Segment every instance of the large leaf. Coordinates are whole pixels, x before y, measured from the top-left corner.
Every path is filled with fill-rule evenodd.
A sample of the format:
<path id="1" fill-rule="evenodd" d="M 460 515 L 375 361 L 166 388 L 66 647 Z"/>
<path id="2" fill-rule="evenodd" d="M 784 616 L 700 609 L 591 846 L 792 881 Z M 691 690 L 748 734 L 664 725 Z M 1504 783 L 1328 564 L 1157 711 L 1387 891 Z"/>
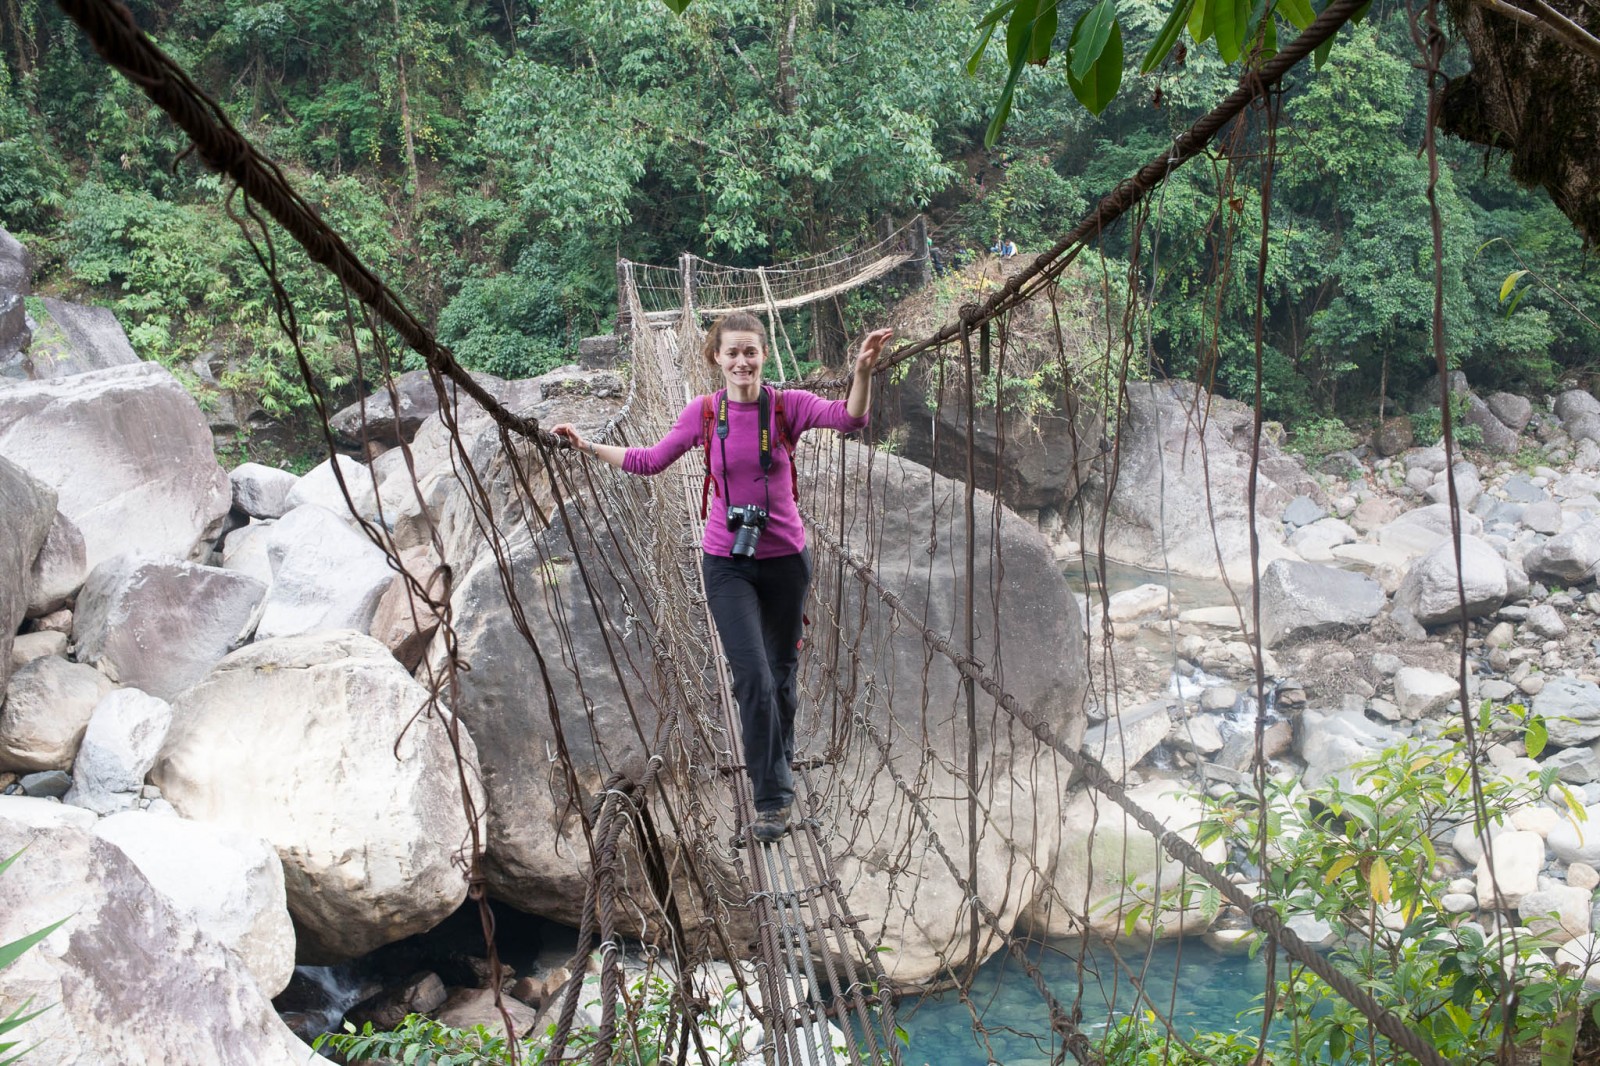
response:
<path id="1" fill-rule="evenodd" d="M 1369 872 L 1369 890 L 1372 900 L 1379 905 L 1386 904 L 1392 899 L 1391 874 L 1387 862 L 1382 856 L 1373 859 Z"/>
<path id="2" fill-rule="evenodd" d="M 1114 0 L 1102 0 L 1081 17 L 1074 29 L 1069 46 L 1070 58 L 1070 74 L 1075 80 L 1082 81 L 1088 78 L 1093 67 L 1101 58 L 1108 45 L 1112 31 L 1116 24 L 1116 10 Z"/>
<path id="3" fill-rule="evenodd" d="M 1119 24 L 1113 22 L 1105 45 L 1099 56 L 1090 67 L 1086 77 L 1082 79 L 1074 77 L 1070 64 L 1068 71 L 1069 86 L 1080 102 L 1093 114 L 1100 115 L 1119 89 L 1122 74 L 1123 56 L 1122 37 Z"/>
<path id="4" fill-rule="evenodd" d="M 994 26 L 1017 6 L 1019 0 L 1002 0 L 981 19 L 977 25 L 978 29 L 989 28 Z"/>
<path id="5" fill-rule="evenodd" d="M 1051 52 L 1052 45 L 1058 26 L 1058 0 L 1043 0 L 1043 7 L 1039 10 L 1034 23 L 1028 58 L 1028 62 L 1038 65 L 1044 65 Z"/>
<path id="6" fill-rule="evenodd" d="M 1019 59 L 1025 62 L 1032 46 L 1032 38 L 1038 0 L 1019 0 L 1007 24 L 1007 57 L 1014 67 Z"/>
<path id="7" fill-rule="evenodd" d="M 985 147 L 993 147 L 1009 116 L 1016 84 L 1027 59 L 1027 51 L 1023 52 L 1012 59 L 1008 78 L 1004 86 L 994 115 L 985 133 Z"/>
<path id="8" fill-rule="evenodd" d="M 1205 0 L 1183 0 L 1183 2 L 1173 7 L 1155 40 L 1141 63 L 1140 74 L 1148 74 L 1168 55 L 1180 36 L 1195 4 Z"/>
<path id="9" fill-rule="evenodd" d="M 1197 44 L 1202 43 L 1213 35 L 1215 28 L 1215 5 L 1220 0 L 1196 0 L 1188 18 L 1187 26 L 1191 39 Z"/>
<path id="10" fill-rule="evenodd" d="M 1330 36 L 1317 46 L 1313 53 L 1314 57 L 1314 66 L 1316 70 L 1320 70 L 1326 62 L 1334 42 L 1334 37 Z"/>
<path id="11" fill-rule="evenodd" d="M 1308 0 L 1278 0 L 1276 10 L 1298 29 L 1303 31 L 1314 21 L 1316 14 Z"/>
<path id="12" fill-rule="evenodd" d="M 1215 30 L 1218 52 L 1226 63 L 1232 64 L 1239 59 L 1249 35 L 1251 0 L 1212 0 L 1211 6 L 1215 7 Z"/>
<path id="13" fill-rule="evenodd" d="M 680 15 L 685 11 L 693 0 L 664 0 L 669 9 L 675 13 Z"/>
<path id="14" fill-rule="evenodd" d="M 984 27 L 978 43 L 967 60 L 966 69 L 969 76 L 975 76 L 980 62 L 994 33 L 995 25 L 991 23 Z"/>

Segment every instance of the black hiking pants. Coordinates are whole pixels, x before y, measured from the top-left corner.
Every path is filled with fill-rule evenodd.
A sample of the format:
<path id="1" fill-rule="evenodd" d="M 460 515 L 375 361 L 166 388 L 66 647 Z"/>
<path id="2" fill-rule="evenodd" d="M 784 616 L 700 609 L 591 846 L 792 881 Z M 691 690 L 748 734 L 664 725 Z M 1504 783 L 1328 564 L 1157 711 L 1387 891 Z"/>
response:
<path id="1" fill-rule="evenodd" d="M 745 760 L 757 811 L 781 808 L 793 802 L 794 790 L 790 767 L 798 694 L 797 667 L 803 633 L 803 606 L 813 572 L 809 550 L 797 554 L 761 559 L 703 554 L 702 562 L 708 601 L 728 662 L 739 712 Z"/>

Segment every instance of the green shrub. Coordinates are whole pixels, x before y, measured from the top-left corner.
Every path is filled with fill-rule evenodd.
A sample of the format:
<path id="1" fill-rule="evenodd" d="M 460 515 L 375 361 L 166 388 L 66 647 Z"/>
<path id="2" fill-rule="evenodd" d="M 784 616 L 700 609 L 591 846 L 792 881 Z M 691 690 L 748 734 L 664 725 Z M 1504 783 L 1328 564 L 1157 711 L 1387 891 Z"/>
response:
<path id="1" fill-rule="evenodd" d="M 1355 433 L 1342 421 L 1336 418 L 1320 418 L 1308 421 L 1297 427 L 1289 444 L 1290 449 L 1311 459 L 1320 459 L 1335 452 L 1348 450 L 1356 446 L 1358 439 Z"/>

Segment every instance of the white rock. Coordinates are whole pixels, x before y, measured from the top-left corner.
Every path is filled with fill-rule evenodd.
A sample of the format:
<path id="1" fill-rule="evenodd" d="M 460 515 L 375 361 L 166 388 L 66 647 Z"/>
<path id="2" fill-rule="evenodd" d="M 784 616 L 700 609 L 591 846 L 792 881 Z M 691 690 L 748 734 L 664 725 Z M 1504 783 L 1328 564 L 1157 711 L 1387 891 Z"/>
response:
<path id="1" fill-rule="evenodd" d="M 247 461 L 229 472 L 232 498 L 232 506 L 255 518 L 262 519 L 276 519 L 291 509 L 286 500 L 300 478 L 287 471 Z"/>
<path id="2" fill-rule="evenodd" d="M 1546 838 L 1561 820 L 1561 815 L 1552 808 L 1544 806 L 1524 806 L 1511 813 L 1511 825 L 1518 830 L 1535 833 Z"/>
<path id="3" fill-rule="evenodd" d="M 1493 839 L 1492 856 L 1486 853 L 1476 866 L 1478 902 L 1481 908 L 1488 909 L 1499 907 L 1516 908 L 1524 896 L 1537 890 L 1537 878 L 1544 861 L 1545 841 L 1538 834 L 1512 830 L 1498 835 Z M 1500 900 L 1496 901 L 1496 886 Z"/>
<path id="4" fill-rule="evenodd" d="M 1214 717 L 1209 715 L 1198 715 L 1174 723 L 1168 740 L 1171 745 L 1179 750 L 1192 751 L 1202 755 L 1208 755 L 1221 750 L 1224 744 L 1219 727 Z"/>
<path id="5" fill-rule="evenodd" d="M 1600 987 L 1600 946 L 1597 946 L 1597 938 L 1591 933 L 1574 939 L 1558 947 L 1555 952 L 1554 962 L 1558 968 L 1569 968 L 1575 973 L 1582 975 L 1585 986 L 1591 989 Z"/>
<path id="6" fill-rule="evenodd" d="M 1412 719 L 1430 716 L 1447 706 L 1452 700 L 1459 697 L 1460 689 L 1457 679 L 1444 674 L 1417 667 L 1405 667 L 1395 673 L 1394 680 L 1395 700 L 1403 715 Z"/>
<path id="7" fill-rule="evenodd" d="M 0 390 L 0 453 L 58 491 L 60 508 L 84 535 L 87 569 L 116 554 L 136 551 L 187 558 L 204 532 L 226 515 L 231 499 L 227 476 L 215 459 L 210 429 L 196 402 L 169 372 L 156 363 L 135 363 L 48 381 L 14 383 Z"/>
<path id="8" fill-rule="evenodd" d="M 1467 862 L 1476 865 L 1482 860 L 1484 853 L 1483 840 L 1485 835 L 1491 840 L 1512 828 L 1507 819 L 1495 819 L 1490 824 L 1487 834 L 1474 834 L 1471 820 L 1456 827 L 1451 838 L 1452 847 L 1461 858 Z M 1476 880 L 1471 890 L 1476 891 Z"/>
<path id="9" fill-rule="evenodd" d="M 1587 935 L 1591 931 L 1590 906 L 1590 891 L 1570 886 L 1556 886 L 1546 889 L 1539 889 L 1523 896 L 1517 908 L 1523 924 L 1538 934 L 1558 943 L 1564 943 L 1575 938 Z"/>
<path id="10" fill-rule="evenodd" d="M 1600 874 L 1595 867 L 1583 862 L 1574 862 L 1568 866 L 1566 877 L 1567 883 L 1574 887 L 1590 891 L 1600 886 Z"/>
<path id="11" fill-rule="evenodd" d="M 1151 582 L 1111 595 L 1107 605 L 1109 616 L 1113 622 L 1126 622 L 1161 611 L 1171 599 L 1166 587 Z"/>
<path id="12" fill-rule="evenodd" d="M 1081 750 L 1097 759 L 1113 777 L 1120 777 L 1166 738 L 1172 727 L 1172 717 L 1164 698 L 1119 713 L 1102 724 L 1086 730 Z"/>
<path id="13" fill-rule="evenodd" d="M 102 819 L 94 832 L 123 851 L 171 904 L 240 956 L 266 996 L 275 996 L 286 987 L 294 970 L 295 936 L 286 901 L 283 868 L 276 852 L 266 841 L 224 826 L 130 810 Z"/>
<path id="14" fill-rule="evenodd" d="M 230 532 L 225 539 L 222 554 L 223 568 L 251 576 L 269 587 L 273 579 L 273 570 L 269 555 L 269 548 L 271 523 L 256 522 Z"/>
<path id="15" fill-rule="evenodd" d="M 1557 826 L 1548 833 L 1547 840 L 1551 851 L 1561 861 L 1569 863 L 1582 863 L 1592 866 L 1600 866 L 1600 805 L 1590 805 L 1583 808 L 1586 817 L 1581 820 L 1575 818 L 1571 812 L 1563 812 Z"/>
<path id="16" fill-rule="evenodd" d="M 346 522 L 355 523 L 350 507 L 353 502 L 359 516 L 370 521 L 376 519 L 378 494 L 372 471 L 365 465 L 351 457 L 338 455 L 338 471 L 346 485 L 342 492 L 334 468 L 334 459 L 327 460 L 313 468 L 300 478 L 286 496 L 284 514 L 304 505 L 312 504 L 326 509 Z M 344 492 L 350 493 L 348 502 Z"/>
<path id="17" fill-rule="evenodd" d="M 51 657 L 36 660 L 16 670 L 7 689 L 5 702 L 0 707 L 0 769 L 23 771 L 69 770 L 96 705 L 113 689 L 110 681 L 90 667 Z"/>
<path id="18" fill-rule="evenodd" d="M 1335 518 L 1326 518 L 1300 528 L 1290 535 L 1288 543 L 1306 561 L 1316 563 L 1331 563 L 1335 559 L 1332 549 L 1338 546 L 1356 542 L 1359 538 L 1354 529 L 1345 522 Z"/>
<path id="19" fill-rule="evenodd" d="M 262 582 L 236 571 L 155 557 L 123 555 L 110 558 L 94 569 L 79 596 L 74 614 L 74 638 L 78 661 L 95 666 L 116 681 L 168 700 L 200 680 L 213 666 L 248 637 L 250 624 L 267 590 Z"/>
<path id="20" fill-rule="evenodd" d="M 366 632 L 379 602 L 394 576 L 384 553 L 362 534 L 353 530 L 330 511 L 314 504 L 295 508 L 269 528 L 268 551 L 274 574 L 256 633 L 258 640 L 329 630 L 350 629 Z"/>
<path id="21" fill-rule="evenodd" d="M 107 814 L 132 807 L 161 748 L 172 720 L 172 708 L 166 701 L 135 689 L 117 689 L 103 698 L 92 713 L 72 769 L 73 785 L 62 802 Z"/>
<path id="22" fill-rule="evenodd" d="M 1430 626 L 1488 614 L 1499 608 L 1507 596 L 1508 582 L 1505 562 L 1495 550 L 1477 537 L 1463 535 L 1460 541 L 1461 578 L 1458 582 L 1455 544 L 1447 539 L 1431 549 L 1413 564 L 1395 595 L 1396 606 L 1406 608 L 1421 625 Z M 1465 615 L 1461 597 L 1463 588 L 1465 595 Z"/>
<path id="23" fill-rule="evenodd" d="M 110 1066 L 114 1064 L 204 1063 L 208 1066 L 305 1066 L 315 1054 L 292 1034 L 242 961 L 189 916 L 175 909 L 118 847 L 93 835 L 94 814 L 56 803 L 7 797 L 0 800 L 0 855 L 22 854 L 0 881 L 0 943 L 10 942 L 65 918 L 67 923 L 5 970 L 4 992 L 9 1008 L 30 1001 L 47 1009 L 6 1037 L 35 1050 L 26 1060 L 61 1066 Z"/>
<path id="24" fill-rule="evenodd" d="M 301 962 L 342 961 L 435 925 L 464 900 L 467 884 L 452 861 L 468 832 L 446 729 L 434 715 L 411 720 L 428 695 L 376 640 L 355 633 L 329 633 L 256 642 L 230 655 L 201 683 L 179 697 L 173 730 L 150 778 L 185 817 L 221 823 L 272 841 L 284 863 L 290 903 L 300 934 Z M 476 788 L 479 781 L 475 747 L 462 729 L 466 779 Z"/>
<path id="25" fill-rule="evenodd" d="M 1548 603 L 1535 605 L 1529 612 L 1524 622 L 1525 627 L 1540 638 L 1551 639 L 1560 639 L 1567 635 L 1567 627 L 1558 611 Z"/>

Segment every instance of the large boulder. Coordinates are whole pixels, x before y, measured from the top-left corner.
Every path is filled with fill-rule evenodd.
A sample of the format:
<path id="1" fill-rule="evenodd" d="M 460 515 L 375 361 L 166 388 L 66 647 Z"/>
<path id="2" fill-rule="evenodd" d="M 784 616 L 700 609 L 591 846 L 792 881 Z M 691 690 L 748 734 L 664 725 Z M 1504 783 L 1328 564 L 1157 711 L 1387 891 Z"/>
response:
<path id="1" fill-rule="evenodd" d="M 188 558 L 204 534 L 228 513 L 230 498 L 228 479 L 212 451 L 212 438 L 195 401 L 168 371 L 155 363 L 137 363 L 50 381 L 20 383 L 0 390 L 0 454 L 58 491 L 60 508 L 83 533 L 88 569 L 115 555 L 132 551 Z"/>
<path id="2" fill-rule="evenodd" d="M 1115 804 L 1084 791 L 1076 794 L 1059 816 L 1061 841 L 1045 894 L 1023 914 L 1021 925 L 1035 934 L 1061 936 L 1080 929 L 1078 915 L 1087 915 L 1091 932 L 1114 939 L 1126 935 L 1128 915 L 1138 910 L 1133 930 L 1143 935 L 1164 936 L 1203 930 L 1211 921 L 1198 893 L 1184 891 L 1185 867 L 1165 853 L 1158 840 Z M 1193 846 L 1205 813 L 1199 799 L 1178 782 L 1156 781 L 1127 790 L 1129 799 L 1154 815 L 1169 830 Z M 1218 839 L 1199 850 L 1213 864 L 1223 861 L 1226 845 Z M 1150 906 L 1159 889 L 1159 903 Z"/>
<path id="3" fill-rule="evenodd" d="M 30 570 L 30 589 L 27 615 L 31 618 L 43 617 L 68 605 L 87 578 L 86 547 L 82 534 L 68 517 L 58 510 Z"/>
<path id="4" fill-rule="evenodd" d="M 1498 609 L 1508 596 L 1508 580 L 1506 562 L 1492 547 L 1476 537 L 1463 535 L 1460 542 L 1461 564 L 1458 572 L 1455 545 L 1448 541 L 1442 542 L 1412 564 L 1395 596 L 1396 607 L 1406 609 L 1420 625 L 1429 626 L 1484 616 Z"/>
<path id="5" fill-rule="evenodd" d="M 166 701 L 131 688 L 114 690 L 101 699 L 92 713 L 72 768 L 73 784 L 62 801 L 103 815 L 133 808 L 138 801 L 148 773 L 159 754 L 172 720 L 172 708 Z"/>
<path id="6" fill-rule="evenodd" d="M 206 1063 L 212 1066 L 305 1066 L 315 1054 L 292 1034 L 247 966 L 192 915 L 174 907 L 117 845 L 94 835 L 95 817 L 87 812 L 38 799 L 4 797 L 0 799 L 0 855 L 22 854 L 0 879 L 0 943 L 8 943 L 65 919 L 66 923 L 5 970 L 4 991 L 7 1012 L 31 1000 L 41 1013 L 6 1036 L 33 1050 L 28 1059 L 63 1066 L 151 1063 Z"/>
<path id="7" fill-rule="evenodd" d="M 44 297 L 40 300 L 48 316 L 38 322 L 33 341 L 26 356 L 31 378 L 38 380 L 67 377 L 85 372 L 138 363 L 139 358 L 132 348 L 122 327 L 110 309 Z"/>
<path id="8" fill-rule="evenodd" d="M 1128 406 L 1117 427 L 1115 485 L 1107 486 L 1109 466 L 1084 485 L 1073 501 L 1073 525 L 1081 518 L 1086 529 L 1098 529 L 1102 514 L 1106 514 L 1106 551 L 1121 562 L 1201 576 L 1218 577 L 1218 559 L 1230 580 L 1251 580 L 1250 516 L 1248 512 L 1249 451 L 1235 446 L 1232 428 L 1248 410 L 1241 405 L 1196 393 L 1194 386 L 1171 383 L 1136 383 L 1128 385 Z M 1256 525 L 1259 535 L 1259 562 L 1264 567 L 1276 560 L 1297 558 L 1284 542 L 1283 525 L 1276 519 L 1295 494 L 1262 473 L 1257 480 Z"/>
<path id="9" fill-rule="evenodd" d="M 1301 780 L 1308 789 L 1322 789 L 1331 781 L 1337 781 L 1347 789 L 1356 787 L 1350 767 L 1354 764 L 1374 756 L 1400 739 L 1398 732 L 1355 711 L 1326 711 L 1307 708 L 1296 722 L 1294 743 L 1296 752 L 1307 765 Z"/>
<path id="10" fill-rule="evenodd" d="M 0 227 L 0 368 L 4 368 L 22 350 L 28 347 L 31 337 L 24 299 L 31 291 L 32 258 L 27 249 L 2 227 Z"/>
<path id="11" fill-rule="evenodd" d="M 1600 521 L 1591 520 L 1575 528 L 1552 537 L 1535 546 L 1525 554 L 1522 561 L 1523 567 L 1531 578 L 1568 585 L 1580 584 L 1593 576 L 1600 559 Z"/>
<path id="12" fill-rule="evenodd" d="M 1260 589 L 1262 640 L 1269 647 L 1287 641 L 1329 634 L 1369 624 L 1385 606 L 1386 598 L 1379 583 L 1366 575 L 1312 563 L 1277 560 L 1267 566 L 1261 577 Z"/>
<path id="13" fill-rule="evenodd" d="M 1488 451 L 1500 454 L 1512 454 L 1518 449 L 1519 433 L 1499 418 L 1489 404 L 1472 392 L 1467 391 L 1467 409 L 1462 421 L 1465 425 L 1475 427 L 1481 432 L 1482 446 Z"/>
<path id="14" fill-rule="evenodd" d="M 1514 394 L 1501 391 L 1489 395 L 1486 400 L 1487 407 L 1497 419 L 1513 432 L 1520 434 L 1527 426 L 1533 414 L 1532 404 L 1527 398 Z"/>
<path id="15" fill-rule="evenodd" d="M 236 571 L 161 558 L 122 555 L 107 560 L 94 569 L 79 596 L 73 618 L 73 634 L 78 661 L 95 666 L 116 681 L 169 700 L 201 679 L 218 661 L 249 638 L 249 625 L 268 588 L 258 580 Z"/>
<path id="16" fill-rule="evenodd" d="M 283 516 L 291 507 L 286 500 L 300 478 L 288 471 L 248 462 L 239 465 L 229 472 L 233 508 L 257 519 L 275 519 Z"/>
<path id="17" fill-rule="evenodd" d="M 329 426 L 341 443 L 356 446 L 372 441 L 390 445 L 412 440 L 425 421 L 439 411 L 440 401 L 429 371 L 415 370 L 402 373 L 393 379 L 392 387 L 380 387 L 367 397 L 342 409 L 329 420 Z M 472 374 L 474 381 L 496 397 L 503 392 L 507 383 L 502 379 L 486 373 Z M 446 391 L 452 403 L 472 401 L 458 390 L 454 383 L 446 383 Z M 537 396 L 523 396 L 518 401 L 537 400 Z"/>
<path id="18" fill-rule="evenodd" d="M 1017 423 L 1006 423 L 1007 439 L 1001 440 L 992 404 L 978 409 L 971 433 L 975 452 L 976 481 L 989 487 L 996 484 L 995 464 L 999 458 L 1001 495 L 1010 506 L 1023 509 L 1064 508 L 1079 487 L 1078 454 L 1100 439 L 1100 429 L 1085 412 L 1076 419 L 1054 412 L 1036 415 L 1023 447 L 1016 443 Z M 968 436 L 964 406 L 953 404 L 935 405 L 922 389 L 907 388 L 901 394 L 906 457 L 930 466 L 949 476 L 965 476 L 965 442 Z"/>
<path id="19" fill-rule="evenodd" d="M 1580 416 L 1600 416 L 1600 400 L 1584 389 L 1569 389 L 1557 395 L 1551 403 L 1556 417 L 1564 423 Z"/>
<path id="20" fill-rule="evenodd" d="M 314 467 L 295 482 L 284 499 L 284 514 L 309 503 L 319 506 L 354 524 L 356 515 L 368 521 L 376 521 L 378 513 L 377 480 L 368 466 L 348 456 L 336 455 Z"/>
<path id="21" fill-rule="evenodd" d="M 459 731 L 462 765 L 459 772 L 446 726 L 437 712 L 420 713 L 429 697 L 380 643 L 365 635 L 345 632 L 261 640 L 234 653 L 176 701 L 173 726 L 150 778 L 184 816 L 226 825 L 272 842 L 284 864 L 289 905 L 299 931 L 298 958 L 305 963 L 341 961 L 434 926 L 461 904 L 468 887 L 454 860 L 469 837 L 459 781 L 474 783 L 474 808 L 482 811 L 476 749 L 464 730 Z"/>
<path id="22" fill-rule="evenodd" d="M 282 863 L 270 843 L 229 827 L 141 811 L 126 811 L 103 819 L 95 828 L 96 835 L 120 848 L 173 906 L 240 956 L 266 996 L 275 996 L 286 987 L 294 971 L 295 936 L 286 901 Z"/>
<path id="23" fill-rule="evenodd" d="M 98 670 L 54 656 L 43 656 L 18 668 L 11 678 L 0 707 L 0 769 L 25 772 L 70 769 L 96 705 L 112 690 L 112 683 Z"/>
<path id="24" fill-rule="evenodd" d="M 256 633 L 257 640 L 322 631 L 350 629 L 365 632 L 369 628 L 381 598 L 395 577 L 384 552 L 332 511 L 311 503 L 294 509 L 266 529 L 266 549 L 273 575 Z"/>
<path id="25" fill-rule="evenodd" d="M 1106 722 L 1086 729 L 1082 747 L 1083 752 L 1097 760 L 1112 777 L 1120 779 L 1169 736 L 1174 722 L 1165 698 L 1114 713 Z"/>
<path id="26" fill-rule="evenodd" d="M 1532 708 L 1546 723 L 1550 742 L 1560 748 L 1588 743 L 1600 737 L 1600 686 L 1591 681 L 1565 676 L 1555 676 L 1548 679 L 1532 700 Z"/>
<path id="27" fill-rule="evenodd" d="M 0 692 L 11 676 L 12 646 L 17 629 L 26 615 L 32 592 L 31 569 L 47 537 L 56 509 L 55 492 L 0 455 Z"/>

